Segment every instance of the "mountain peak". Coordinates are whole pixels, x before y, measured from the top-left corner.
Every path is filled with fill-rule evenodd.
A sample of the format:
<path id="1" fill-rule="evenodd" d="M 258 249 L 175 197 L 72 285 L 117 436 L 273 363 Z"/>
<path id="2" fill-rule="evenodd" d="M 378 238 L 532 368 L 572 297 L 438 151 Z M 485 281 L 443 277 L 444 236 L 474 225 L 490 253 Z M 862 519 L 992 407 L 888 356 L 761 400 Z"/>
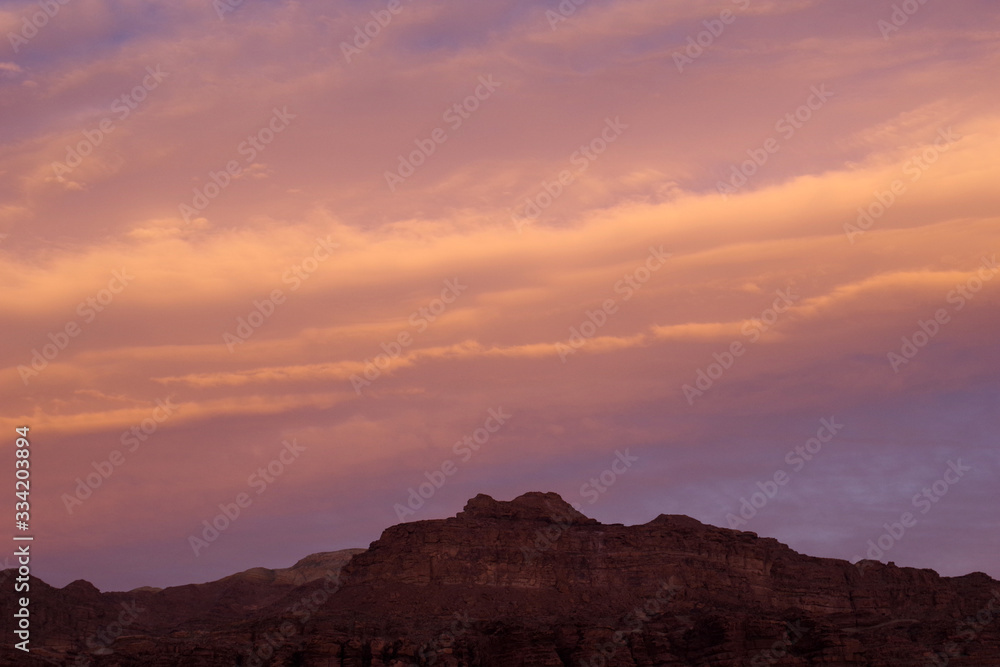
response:
<path id="1" fill-rule="evenodd" d="M 931 571 L 802 555 L 771 538 L 703 524 L 687 516 L 662 514 L 643 525 L 602 524 L 581 514 L 557 494 L 535 492 L 504 502 L 479 494 L 456 517 L 404 523 L 389 527 L 369 549 L 316 553 L 283 570 L 257 568 L 213 582 L 131 594 L 101 593 L 82 580 L 56 590 L 33 579 L 33 617 L 60 665 L 114 652 L 113 663 L 128 666 L 267 664 L 426 664 L 448 637 L 447 664 L 490 664 L 495 666 L 590 664 L 601 654 L 621 665 L 688 665 L 700 667 L 775 663 L 783 651 L 783 664 L 882 667 L 925 664 L 930 650 L 944 651 L 948 640 L 976 631 L 960 645 L 955 666 L 997 665 L 1000 646 L 995 610 L 1000 599 L 1000 583 L 981 573 L 946 579 Z M 144 611 L 129 631 L 95 645 L 94 632 L 136 606 Z M 23 663 L 15 647 L 0 645 L 0 664 Z M 270 643 L 275 636 L 293 640 Z"/>
<path id="2" fill-rule="evenodd" d="M 597 524 L 596 520 L 587 517 L 561 498 L 559 494 L 552 492 L 528 492 L 517 497 L 510 501 L 498 501 L 485 494 L 479 494 L 467 502 L 462 512 L 457 513 L 457 519 L 486 519 L 529 520 L 571 524 Z"/>

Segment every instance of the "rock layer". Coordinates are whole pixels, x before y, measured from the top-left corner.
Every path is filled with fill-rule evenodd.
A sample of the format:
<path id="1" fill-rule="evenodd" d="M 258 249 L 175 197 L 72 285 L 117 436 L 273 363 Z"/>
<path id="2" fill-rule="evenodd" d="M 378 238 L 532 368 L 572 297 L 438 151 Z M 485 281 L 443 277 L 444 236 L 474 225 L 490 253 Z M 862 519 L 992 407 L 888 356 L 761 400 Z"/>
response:
<path id="1" fill-rule="evenodd" d="M 35 608 L 49 655 L 67 664 L 81 656 L 94 665 L 340 665 L 344 666 L 473 665 L 503 667 L 519 665 L 662 665 L 719 667 L 832 665 L 882 667 L 913 665 L 1000 666 L 1000 583 L 981 573 L 947 579 L 930 570 L 807 557 L 768 537 L 705 525 L 689 517 L 662 515 L 642 526 L 603 525 L 579 513 L 555 494 L 528 493 L 507 503 L 479 494 L 455 518 L 399 524 L 388 529 L 369 549 L 354 553 L 343 569 L 326 554 L 306 558 L 288 571 L 254 570 L 198 587 L 102 594 L 84 581 L 56 590 L 36 581 Z M 86 637 L 119 613 L 127 597 L 148 610 L 105 647 L 87 647 Z"/>

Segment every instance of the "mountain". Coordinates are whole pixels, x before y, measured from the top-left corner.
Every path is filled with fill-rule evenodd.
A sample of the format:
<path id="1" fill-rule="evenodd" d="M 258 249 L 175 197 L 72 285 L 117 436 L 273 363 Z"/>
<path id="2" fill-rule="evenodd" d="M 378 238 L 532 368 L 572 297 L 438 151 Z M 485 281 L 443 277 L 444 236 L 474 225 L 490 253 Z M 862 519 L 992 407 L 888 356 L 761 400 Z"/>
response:
<path id="1" fill-rule="evenodd" d="M 551 666 L 653 665 L 731 667 L 788 666 L 1000 666 L 1000 583 L 981 573 L 947 579 L 930 570 L 802 556 L 774 539 L 703 524 L 685 516 L 661 515 L 643 526 L 604 525 L 581 514 L 555 494 L 529 493 L 508 502 L 477 495 L 454 518 L 406 523 L 388 528 L 369 548 L 312 555 L 286 570 L 253 569 L 209 584 L 103 594 L 82 580 L 58 590 L 32 579 L 33 657 L 27 660 L 6 647 L 0 657 L 22 664 L 158 665 L 319 665 L 395 667 L 414 665 Z"/>

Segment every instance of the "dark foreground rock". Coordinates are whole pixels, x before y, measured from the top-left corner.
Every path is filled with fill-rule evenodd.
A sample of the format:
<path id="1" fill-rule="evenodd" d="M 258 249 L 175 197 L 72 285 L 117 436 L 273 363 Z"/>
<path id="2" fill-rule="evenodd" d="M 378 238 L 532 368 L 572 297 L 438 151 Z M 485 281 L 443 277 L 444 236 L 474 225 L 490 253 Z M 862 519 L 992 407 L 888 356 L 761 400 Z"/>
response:
<path id="1" fill-rule="evenodd" d="M 82 580 L 58 590 L 32 579 L 33 651 L 30 658 L 5 646 L 0 658 L 12 664 L 154 666 L 211 665 L 394 666 L 649 665 L 739 667 L 779 666 L 958 667 L 1000 667 L 1000 583 L 981 573 L 945 579 L 931 570 L 807 557 L 770 538 L 706 525 L 687 517 L 662 515 L 642 526 L 603 525 L 577 512 L 555 494 L 528 493 L 508 503 L 477 495 L 455 518 L 391 526 L 369 549 L 310 556 L 288 570 L 254 569 L 210 584 L 103 594 Z"/>

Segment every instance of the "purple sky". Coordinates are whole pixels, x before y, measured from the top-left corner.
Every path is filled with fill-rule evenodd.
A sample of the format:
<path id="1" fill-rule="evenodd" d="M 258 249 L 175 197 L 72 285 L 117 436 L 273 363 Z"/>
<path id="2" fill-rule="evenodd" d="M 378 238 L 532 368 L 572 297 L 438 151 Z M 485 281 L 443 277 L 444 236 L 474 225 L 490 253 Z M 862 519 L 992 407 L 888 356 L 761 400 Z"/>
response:
<path id="1" fill-rule="evenodd" d="M 452 516 L 477 492 L 507 500 L 528 490 L 555 491 L 600 521 L 633 524 L 671 512 L 775 537 L 803 553 L 854 560 L 882 541 L 880 560 L 957 575 L 979 570 L 998 578 L 998 395 L 998 210 L 1000 18 L 987 1 L 932 2 L 894 18 L 893 2 L 785 0 L 587 2 L 563 16 L 557 2 L 245 2 L 220 15 L 211 1 L 72 0 L 43 20 L 38 3 L 6 2 L 0 14 L 0 270 L 3 331 L 0 418 L 12 453 L 16 426 L 31 426 L 31 522 L 38 555 L 33 572 L 55 586 L 83 577 L 105 590 L 207 581 L 253 566 L 284 567 L 312 552 L 368 545 L 391 523 Z M 213 541 L 203 525 L 220 515 L 220 504 L 241 510 Z M 405 511 L 412 489 L 429 497 Z"/>

